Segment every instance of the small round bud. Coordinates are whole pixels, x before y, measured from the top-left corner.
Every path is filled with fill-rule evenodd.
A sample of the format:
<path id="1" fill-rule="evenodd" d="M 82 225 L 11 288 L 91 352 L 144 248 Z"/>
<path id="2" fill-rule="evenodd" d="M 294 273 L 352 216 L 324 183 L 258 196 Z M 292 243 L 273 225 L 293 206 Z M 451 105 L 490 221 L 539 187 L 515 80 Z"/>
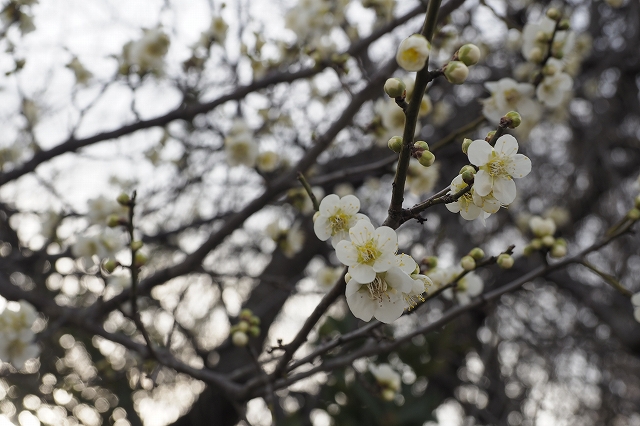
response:
<path id="1" fill-rule="evenodd" d="M 487 136 L 485 137 L 485 141 L 489 142 L 493 137 L 495 135 L 496 131 L 495 130 L 493 131 L 488 132 Z"/>
<path id="2" fill-rule="evenodd" d="M 561 15 L 559 10 L 555 8 L 549 8 L 546 13 L 547 17 L 553 20 L 557 20 L 559 19 Z"/>
<path id="3" fill-rule="evenodd" d="M 464 44 L 458 51 L 458 56 L 459 60 L 465 64 L 465 65 L 470 66 L 477 64 L 479 62 L 481 54 L 480 49 L 476 45 L 472 44 Z"/>
<path id="4" fill-rule="evenodd" d="M 128 206 L 131 200 L 130 199 L 129 195 L 125 193 L 121 193 L 117 198 L 116 201 L 120 204 L 124 206 Z"/>
<path id="5" fill-rule="evenodd" d="M 388 140 L 388 147 L 393 151 L 397 153 L 400 153 L 402 146 L 403 142 L 403 138 L 399 136 L 394 136 Z"/>
<path id="6" fill-rule="evenodd" d="M 636 196 L 635 201 L 634 199 L 635 207 L 639 209 L 640 209 L 640 195 Z"/>
<path id="7" fill-rule="evenodd" d="M 564 246 L 560 244 L 556 244 L 554 245 L 553 245 L 550 251 L 550 256 L 554 258 L 561 258 L 567 255 L 567 248 Z"/>
<path id="8" fill-rule="evenodd" d="M 237 331 L 233 333 L 232 338 L 232 343 L 236 346 L 243 347 L 241 346 L 246 346 L 248 342 L 248 337 L 245 332 L 239 331 Z"/>
<path id="9" fill-rule="evenodd" d="M 469 185 L 473 184 L 475 178 L 475 174 L 472 172 L 468 170 L 465 170 L 461 175 L 464 182 L 468 184 Z"/>
<path id="10" fill-rule="evenodd" d="M 475 168 L 474 167 L 470 165 L 466 165 L 461 168 L 459 174 L 463 175 L 462 174 L 467 171 L 468 171 L 475 174 L 476 172 Z"/>
<path id="11" fill-rule="evenodd" d="M 110 227 L 116 227 L 122 224 L 122 223 L 119 216 L 115 214 L 114 214 L 107 216 L 107 226 Z"/>
<path id="12" fill-rule="evenodd" d="M 520 125 L 522 121 L 521 116 L 518 112 L 514 111 L 510 111 L 504 116 L 508 121 L 507 127 L 511 128 L 512 129 L 516 128 Z"/>
<path id="13" fill-rule="evenodd" d="M 546 235 L 540 239 L 543 246 L 549 247 L 553 246 L 555 242 L 555 238 L 551 235 Z"/>
<path id="14" fill-rule="evenodd" d="M 534 47 L 530 52 L 529 54 L 529 58 L 532 62 L 537 63 L 541 63 L 544 58 L 542 50 L 538 47 Z"/>
<path id="15" fill-rule="evenodd" d="M 549 39 L 550 35 L 547 33 L 543 31 L 538 31 L 535 38 L 536 42 L 543 43 L 547 42 Z"/>
<path id="16" fill-rule="evenodd" d="M 239 331 L 246 332 L 249 330 L 249 323 L 245 321 L 241 321 L 237 324 L 237 328 Z"/>
<path id="17" fill-rule="evenodd" d="M 250 321 L 249 320 L 250 325 L 255 326 L 256 326 L 260 325 L 261 321 L 259 317 L 255 316 L 251 316 Z"/>
<path id="18" fill-rule="evenodd" d="M 136 252 L 134 260 L 134 265 L 138 267 L 140 267 L 146 264 L 148 260 L 147 256 L 140 252 Z"/>
<path id="19" fill-rule="evenodd" d="M 405 95 L 406 88 L 406 84 L 401 80 L 397 78 L 390 78 L 386 80 L 384 86 L 384 90 L 387 95 L 392 98 L 396 98 L 401 97 Z"/>
<path id="20" fill-rule="evenodd" d="M 473 257 L 469 256 L 464 256 L 460 261 L 460 265 L 464 270 L 469 271 L 474 270 L 476 267 L 476 262 Z"/>
<path id="21" fill-rule="evenodd" d="M 249 309 L 242 309 L 240 313 L 239 314 L 239 318 L 242 320 L 250 321 L 253 314 L 251 310 Z"/>
<path id="22" fill-rule="evenodd" d="M 485 255 L 485 253 L 481 248 L 477 247 L 475 247 L 469 252 L 469 256 L 470 256 L 475 260 L 477 261 L 482 259 Z"/>
<path id="23" fill-rule="evenodd" d="M 259 336 L 261 331 L 259 327 L 257 326 L 251 326 L 249 330 L 249 334 L 253 337 L 257 337 Z"/>
<path id="24" fill-rule="evenodd" d="M 118 262 L 112 259 L 109 259 L 102 264 L 103 268 L 107 273 L 111 273 L 114 272 L 114 271 L 119 264 Z"/>
<path id="25" fill-rule="evenodd" d="M 563 238 L 557 238 L 554 244 L 557 245 L 562 245 L 566 247 L 567 247 L 567 241 Z"/>
<path id="26" fill-rule="evenodd" d="M 467 154 L 469 146 L 470 146 L 473 141 L 473 140 L 466 138 L 463 141 L 462 146 L 462 150 L 464 154 Z"/>
<path id="27" fill-rule="evenodd" d="M 558 49 L 553 49 L 552 52 L 552 56 L 555 58 L 560 60 L 561 59 L 564 57 L 564 54 L 562 50 Z"/>
<path id="28" fill-rule="evenodd" d="M 437 257 L 433 256 L 429 256 L 422 259 L 421 263 L 429 270 L 437 267 L 438 261 Z"/>
<path id="29" fill-rule="evenodd" d="M 416 141 L 414 144 L 414 148 L 417 150 L 422 150 L 429 151 L 429 145 L 424 141 Z"/>
<path id="30" fill-rule="evenodd" d="M 632 208 L 627 214 L 627 217 L 632 220 L 635 221 L 639 220 L 640 218 L 640 209 L 636 208 Z"/>
<path id="31" fill-rule="evenodd" d="M 395 398 L 395 394 L 396 394 L 394 390 L 390 389 L 387 388 L 382 391 L 381 394 L 382 399 L 386 401 L 393 401 Z"/>
<path id="32" fill-rule="evenodd" d="M 450 61 L 446 66 L 444 73 L 445 76 L 448 81 L 453 84 L 462 84 L 467 79 L 469 72 L 467 65 L 460 61 Z"/>
<path id="33" fill-rule="evenodd" d="M 546 64 L 542 69 L 542 73 L 546 76 L 551 76 L 555 75 L 558 71 L 558 67 L 556 65 L 552 64 Z"/>
<path id="34" fill-rule="evenodd" d="M 510 269 L 514 264 L 514 260 L 512 256 L 506 253 L 503 253 L 498 256 L 497 260 L 497 264 L 500 268 L 505 269 Z"/>
<path id="35" fill-rule="evenodd" d="M 531 240 L 530 244 L 533 249 L 538 250 L 542 248 L 542 242 L 539 238 L 535 238 Z"/>
<path id="36" fill-rule="evenodd" d="M 143 242 L 138 240 L 131 242 L 130 246 L 132 250 L 138 250 L 143 247 Z"/>
<path id="37" fill-rule="evenodd" d="M 526 245 L 523 250 L 523 254 L 528 257 L 529 256 L 530 256 L 537 250 L 531 245 Z"/>
<path id="38" fill-rule="evenodd" d="M 350 274 L 348 273 L 349 272 L 345 273 L 345 282 L 347 283 L 352 279 Z"/>
<path id="39" fill-rule="evenodd" d="M 565 31 L 569 29 L 570 27 L 570 21 L 567 19 L 562 19 L 558 24 L 558 30 L 563 31 Z"/>
<path id="40" fill-rule="evenodd" d="M 425 167 L 430 167 L 435 161 L 435 155 L 429 151 L 424 150 L 418 159 L 419 163 Z"/>

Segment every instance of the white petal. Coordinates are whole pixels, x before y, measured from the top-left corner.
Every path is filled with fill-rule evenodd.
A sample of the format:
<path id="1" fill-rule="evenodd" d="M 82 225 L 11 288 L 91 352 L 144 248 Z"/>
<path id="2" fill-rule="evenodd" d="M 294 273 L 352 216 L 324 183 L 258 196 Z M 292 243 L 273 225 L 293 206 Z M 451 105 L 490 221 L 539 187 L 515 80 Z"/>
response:
<path id="1" fill-rule="evenodd" d="M 637 292 L 639 293 L 635 293 L 631 298 L 631 301 L 634 306 L 640 306 L 640 292 Z"/>
<path id="2" fill-rule="evenodd" d="M 497 141 L 494 148 L 499 154 L 510 157 L 516 154 L 518 150 L 518 144 L 516 139 L 511 135 L 506 134 L 500 137 Z"/>
<path id="3" fill-rule="evenodd" d="M 322 216 L 317 217 L 316 221 L 314 223 L 314 231 L 317 237 L 322 241 L 326 241 L 331 237 L 332 231 L 331 225 L 326 216 Z"/>
<path id="4" fill-rule="evenodd" d="M 478 139 L 480 140 L 475 140 L 469 145 L 467 153 L 471 163 L 477 166 L 481 166 L 486 164 L 490 160 L 493 149 L 487 141 Z"/>
<path id="5" fill-rule="evenodd" d="M 416 268 L 417 264 L 413 258 L 409 254 L 402 253 L 395 256 L 396 264 L 404 273 L 411 274 Z"/>
<path id="6" fill-rule="evenodd" d="M 351 276 L 353 280 L 362 284 L 367 284 L 373 281 L 376 277 L 376 273 L 372 267 L 368 265 L 361 264 L 357 264 L 353 266 L 350 266 L 348 271 Z"/>
<path id="7" fill-rule="evenodd" d="M 516 197 L 516 187 L 515 183 L 512 178 L 504 177 L 496 177 L 494 181 L 494 186 L 493 191 L 494 197 L 504 205 L 508 205 L 514 201 Z"/>
<path id="8" fill-rule="evenodd" d="M 342 210 L 346 213 L 350 215 L 354 215 L 359 211 L 360 207 L 360 201 L 356 196 L 352 195 L 347 195 L 340 199 L 339 204 Z"/>
<path id="9" fill-rule="evenodd" d="M 458 202 L 456 200 L 456 202 L 445 204 L 445 206 L 450 212 L 457 213 L 460 211 L 460 206 Z"/>
<path id="10" fill-rule="evenodd" d="M 522 154 L 516 154 L 509 165 L 508 170 L 509 174 L 514 178 L 521 178 L 528 175 L 530 173 L 532 166 L 530 159 L 526 156 Z"/>
<path id="11" fill-rule="evenodd" d="M 358 258 L 358 254 L 357 250 L 351 242 L 342 240 L 335 245 L 336 255 L 340 262 L 348 266 L 352 266 L 357 264 Z"/>
<path id="12" fill-rule="evenodd" d="M 347 303 L 354 316 L 364 321 L 370 321 L 373 316 L 374 312 L 376 308 L 375 302 L 369 298 L 368 294 L 364 292 L 357 292 L 350 295 L 346 296 Z"/>
<path id="13" fill-rule="evenodd" d="M 475 174 L 474 185 L 474 191 L 478 193 L 478 195 L 482 196 L 486 196 L 492 191 L 494 183 L 494 179 L 489 173 L 484 170 L 480 170 Z"/>
<path id="14" fill-rule="evenodd" d="M 377 258 L 372 266 L 375 272 L 383 272 L 387 271 L 391 268 L 396 266 L 395 252 L 387 251 L 383 251 L 381 256 Z"/>
<path id="15" fill-rule="evenodd" d="M 375 234 L 378 247 L 382 252 L 391 252 L 395 254 L 398 248 L 397 235 L 395 231 L 391 228 L 386 226 L 381 226 L 375 230 Z"/>
<path id="16" fill-rule="evenodd" d="M 339 204 L 340 198 L 335 194 L 330 194 L 325 197 L 321 200 L 319 207 L 319 211 L 322 216 L 331 216 L 335 211 Z"/>
<path id="17" fill-rule="evenodd" d="M 482 210 L 474 204 L 470 203 L 467 208 L 468 209 L 462 209 L 460 212 L 461 216 L 466 220 L 473 220 L 477 218 L 480 214 Z"/>
<path id="18" fill-rule="evenodd" d="M 386 282 L 393 287 L 393 289 L 406 294 L 410 293 L 413 287 L 413 280 L 408 274 L 404 272 L 398 267 L 393 267 L 386 272 L 385 279 Z"/>
<path id="19" fill-rule="evenodd" d="M 354 226 L 349 230 L 349 234 L 352 242 L 357 245 L 363 245 L 372 238 L 375 230 L 373 226 L 369 221 L 361 220 Z"/>
<path id="20" fill-rule="evenodd" d="M 345 295 L 346 297 L 350 296 L 354 294 L 359 291 L 362 285 L 362 284 L 359 283 L 352 279 L 346 284 Z"/>
<path id="21" fill-rule="evenodd" d="M 343 241 L 349 241 L 349 235 L 347 231 L 345 230 L 341 230 L 331 237 L 331 243 L 335 250 L 336 247 L 338 242 Z"/>
<path id="22" fill-rule="evenodd" d="M 376 319 L 384 323 L 388 324 L 393 322 L 397 319 L 403 314 L 404 310 L 404 304 L 401 299 L 390 299 L 392 300 L 383 299 L 381 305 L 378 305 L 374 315 Z"/>

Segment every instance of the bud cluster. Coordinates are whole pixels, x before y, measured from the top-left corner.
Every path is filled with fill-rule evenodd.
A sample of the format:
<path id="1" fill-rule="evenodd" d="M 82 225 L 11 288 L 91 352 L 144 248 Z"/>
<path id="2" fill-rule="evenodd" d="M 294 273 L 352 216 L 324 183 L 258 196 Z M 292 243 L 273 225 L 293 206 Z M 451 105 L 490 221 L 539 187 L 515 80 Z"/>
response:
<path id="1" fill-rule="evenodd" d="M 418 141 L 414 143 L 411 151 L 411 155 L 419 161 L 419 163 L 425 167 L 430 167 L 435 161 L 435 156 L 429 149 L 427 142 L 423 141 Z"/>
<path id="2" fill-rule="evenodd" d="M 524 253 L 527 257 L 537 251 L 540 251 L 544 253 L 548 252 L 552 258 L 561 258 L 567 255 L 567 242 L 562 238 L 555 238 L 556 226 L 554 221 L 550 218 L 544 219 L 538 216 L 533 216 L 529 222 L 529 226 L 535 237 L 530 242 L 524 249 Z"/>
<path id="3" fill-rule="evenodd" d="M 246 346 L 248 343 L 249 337 L 257 337 L 261 334 L 260 325 L 260 318 L 254 315 L 250 309 L 244 309 L 240 312 L 239 319 L 240 319 L 238 323 L 232 326 L 230 330 L 232 343 L 236 346 Z"/>
<path id="4" fill-rule="evenodd" d="M 479 62 L 481 54 L 480 50 L 475 44 L 466 44 L 461 47 L 458 50 L 454 55 L 452 60 L 444 67 L 444 75 L 449 82 L 453 84 L 462 84 L 467 78 L 469 74 L 469 66 L 473 66 Z"/>

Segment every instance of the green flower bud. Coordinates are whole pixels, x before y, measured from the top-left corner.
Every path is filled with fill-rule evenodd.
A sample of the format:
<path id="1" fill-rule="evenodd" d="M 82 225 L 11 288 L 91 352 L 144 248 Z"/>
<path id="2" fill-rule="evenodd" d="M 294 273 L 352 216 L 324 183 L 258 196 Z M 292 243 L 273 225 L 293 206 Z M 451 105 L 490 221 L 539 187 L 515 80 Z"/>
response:
<path id="1" fill-rule="evenodd" d="M 426 141 L 416 141 L 414 144 L 414 148 L 417 150 L 422 150 L 429 151 L 429 147 Z"/>
<path id="2" fill-rule="evenodd" d="M 119 216 L 115 214 L 114 214 L 107 216 L 107 226 L 110 227 L 116 227 L 120 225 L 122 225 L 122 223 Z"/>
<path id="3" fill-rule="evenodd" d="M 430 167 L 435 161 L 435 155 L 429 151 L 424 150 L 418 159 L 419 163 L 425 167 Z"/>
<path id="4" fill-rule="evenodd" d="M 510 269 L 513 265 L 514 264 L 514 260 L 512 256 L 506 253 L 503 253 L 498 256 L 497 260 L 497 264 L 500 268 L 505 269 Z"/>
<path id="5" fill-rule="evenodd" d="M 488 132 L 487 136 L 485 138 L 486 141 L 488 142 L 492 139 L 496 132 L 495 130 L 493 131 Z"/>
<path id="6" fill-rule="evenodd" d="M 563 31 L 565 31 L 569 29 L 570 27 L 570 21 L 567 19 L 562 19 L 558 24 L 558 30 Z"/>
<path id="7" fill-rule="evenodd" d="M 260 325 L 261 321 L 259 317 L 255 316 L 251 316 L 249 323 L 253 326 L 257 326 Z"/>
<path id="8" fill-rule="evenodd" d="M 561 258 L 567 255 L 567 249 L 564 245 L 558 244 L 554 244 L 551 249 L 550 252 L 550 256 L 554 258 Z"/>
<path id="9" fill-rule="evenodd" d="M 527 245 L 523 250 L 523 254 L 528 257 L 529 256 L 530 256 L 537 250 L 531 245 Z"/>
<path id="10" fill-rule="evenodd" d="M 261 331 L 259 327 L 257 326 L 251 326 L 249 330 L 249 334 L 253 337 L 257 337 L 260 335 Z"/>
<path id="11" fill-rule="evenodd" d="M 429 256 L 422 259 L 421 263 L 429 270 L 437 267 L 438 261 L 437 257 L 433 256 Z"/>
<path id="12" fill-rule="evenodd" d="M 560 12 L 558 9 L 554 8 L 549 8 L 546 13 L 547 17 L 553 20 L 557 20 L 556 21 L 561 17 Z"/>
<path id="13" fill-rule="evenodd" d="M 232 334 L 232 343 L 236 346 L 243 347 L 241 346 L 246 346 L 248 342 L 248 337 L 245 332 L 239 331 L 237 331 Z"/>
<path id="14" fill-rule="evenodd" d="M 632 208 L 627 214 L 628 218 L 634 221 L 636 221 L 640 219 L 640 209 L 636 208 Z"/>
<path id="15" fill-rule="evenodd" d="M 132 250 L 138 250 L 143 247 L 143 242 L 138 240 L 131 242 L 130 246 Z"/>
<path id="16" fill-rule="evenodd" d="M 472 172 L 468 170 L 465 170 L 461 175 L 464 182 L 470 185 L 474 182 L 475 176 L 476 175 Z"/>
<path id="17" fill-rule="evenodd" d="M 554 237 L 550 235 L 545 235 L 547 236 L 542 237 L 541 242 L 543 246 L 549 247 L 553 246 L 555 242 L 555 238 Z"/>
<path id="18" fill-rule="evenodd" d="M 446 78 L 450 83 L 455 84 L 462 84 L 467 79 L 469 72 L 467 65 L 460 61 L 451 61 L 445 66 L 444 74 Z"/>
<path id="19" fill-rule="evenodd" d="M 504 116 L 508 121 L 507 127 L 511 128 L 512 129 L 516 128 L 520 125 L 522 121 L 521 116 L 518 112 L 514 111 L 510 111 Z"/>
<path id="20" fill-rule="evenodd" d="M 249 326 L 248 322 L 244 321 L 240 321 L 237 325 L 237 328 L 239 331 L 246 332 L 248 331 L 250 326 Z"/>
<path id="21" fill-rule="evenodd" d="M 120 204 L 124 206 L 128 206 L 129 205 L 131 200 L 130 199 L 129 195 L 125 193 L 121 193 L 117 198 L 116 201 Z"/>
<path id="22" fill-rule="evenodd" d="M 140 252 L 136 252 L 134 260 L 134 266 L 140 267 L 145 265 L 147 263 L 148 259 L 144 254 Z"/>
<path id="23" fill-rule="evenodd" d="M 482 259 L 485 255 L 484 251 L 480 248 L 479 247 L 475 247 L 469 252 L 469 256 L 470 256 L 475 260 L 477 261 Z"/>
<path id="24" fill-rule="evenodd" d="M 538 250 L 542 248 L 542 242 L 539 238 L 535 238 L 531 240 L 530 244 L 533 249 Z"/>
<path id="25" fill-rule="evenodd" d="M 402 146 L 403 142 L 403 138 L 399 136 L 394 136 L 388 140 L 388 147 L 393 151 L 397 153 L 400 153 Z"/>
<path id="26" fill-rule="evenodd" d="M 250 320 L 253 315 L 252 311 L 249 309 L 244 309 L 240 311 L 239 318 L 242 320 L 250 321 Z"/>
<path id="27" fill-rule="evenodd" d="M 393 401 L 395 398 L 395 394 L 396 394 L 394 390 L 387 388 L 382 391 L 381 394 L 382 399 L 386 401 Z"/>
<path id="28" fill-rule="evenodd" d="M 557 238 L 554 244 L 559 245 L 557 244 L 567 247 L 567 241 L 563 238 Z"/>
<path id="29" fill-rule="evenodd" d="M 473 141 L 473 140 L 466 138 L 463 141 L 462 146 L 462 150 L 464 154 L 467 154 L 469 146 Z"/>
<path id="30" fill-rule="evenodd" d="M 459 60 L 465 64 L 465 65 L 470 66 L 477 64 L 479 62 L 481 54 L 480 49 L 476 45 L 472 44 L 464 44 L 458 51 L 458 56 Z"/>
<path id="31" fill-rule="evenodd" d="M 114 271 L 119 264 L 118 262 L 112 259 L 109 259 L 102 264 L 103 268 L 107 273 L 111 273 L 114 272 Z"/>
<path id="32" fill-rule="evenodd" d="M 401 80 L 397 78 L 390 78 L 386 80 L 384 86 L 384 90 L 387 95 L 392 98 L 396 98 L 401 97 L 405 95 L 406 87 L 405 83 Z"/>
<path id="33" fill-rule="evenodd" d="M 474 174 L 476 173 L 476 171 L 474 167 L 470 165 L 466 165 L 461 168 L 459 174 L 461 174 L 461 175 L 467 171 L 468 171 Z"/>
<path id="34" fill-rule="evenodd" d="M 469 256 L 464 256 L 460 261 L 460 265 L 464 270 L 469 271 L 474 270 L 476 267 L 476 262 L 473 257 Z"/>

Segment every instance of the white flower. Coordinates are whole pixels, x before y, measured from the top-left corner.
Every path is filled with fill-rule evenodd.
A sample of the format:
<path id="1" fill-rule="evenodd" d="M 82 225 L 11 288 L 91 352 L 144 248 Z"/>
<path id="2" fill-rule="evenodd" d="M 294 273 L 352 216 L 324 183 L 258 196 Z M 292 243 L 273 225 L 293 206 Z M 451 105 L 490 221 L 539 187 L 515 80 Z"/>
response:
<path id="1" fill-rule="evenodd" d="M 477 218 L 483 210 L 474 203 L 473 196 L 474 189 L 473 188 L 460 197 L 455 202 L 444 205 L 448 210 L 454 213 L 458 213 L 466 220 L 473 220 Z M 448 194 L 451 195 L 455 194 L 462 190 L 468 186 L 463 180 L 461 175 L 457 175 L 451 183 L 451 188 Z"/>
<path id="2" fill-rule="evenodd" d="M 531 170 L 531 160 L 522 154 L 517 154 L 518 144 L 515 138 L 510 135 L 503 135 L 497 141 L 494 148 L 484 140 L 474 140 L 468 148 L 468 154 L 470 162 L 479 167 L 474 183 L 474 190 L 481 196 L 486 196 L 493 191 L 493 195 L 500 203 L 507 205 L 514 201 L 516 194 L 516 189 L 513 178 L 521 178 L 529 174 Z"/>
<path id="3" fill-rule="evenodd" d="M 127 43 L 123 49 L 123 57 L 125 65 L 134 65 L 138 67 L 138 73 L 142 74 L 148 72 L 152 72 L 157 74 L 161 74 L 164 66 L 164 57 L 168 51 L 170 40 L 168 36 L 161 29 L 150 29 L 144 31 L 143 37 L 139 40 Z"/>
<path id="4" fill-rule="evenodd" d="M 483 281 L 475 272 L 469 272 L 459 280 L 456 285 L 455 290 L 451 288 L 447 289 L 443 292 L 443 296 L 449 299 L 453 299 L 454 293 L 456 298 L 461 305 L 467 304 L 471 301 L 471 297 L 479 295 L 483 289 Z M 463 271 L 462 268 L 455 268 L 454 270 L 457 275 Z"/>
<path id="5" fill-rule="evenodd" d="M 236 134 L 230 134 L 225 140 L 225 148 L 227 163 L 232 167 L 240 165 L 244 165 L 248 167 L 252 167 L 255 165 L 258 154 L 258 145 L 254 142 L 252 133 L 246 132 L 241 132 Z"/>
<path id="6" fill-rule="evenodd" d="M 358 213 L 360 206 L 360 202 L 358 198 L 353 195 L 347 195 L 341 198 L 334 194 L 329 194 L 320 202 L 318 215 L 314 220 L 314 230 L 317 236 L 321 241 L 325 241 L 331 238 L 331 242 L 334 248 L 339 241 L 345 240 L 349 239 L 349 229 L 353 227 L 359 220 L 369 220 L 364 214 Z"/>
<path id="7" fill-rule="evenodd" d="M 396 61 L 401 67 L 407 71 L 420 71 L 425 65 L 430 53 L 431 46 L 425 37 L 419 34 L 413 34 L 401 42 L 396 57 Z"/>
<path id="8" fill-rule="evenodd" d="M 282 227 L 279 218 L 266 227 L 265 233 L 272 238 L 278 245 L 278 246 L 285 256 L 291 258 L 301 251 L 305 240 L 305 234 L 300 228 L 300 223 L 295 223 L 290 227 Z"/>
<path id="9" fill-rule="evenodd" d="M 313 203 L 311 199 L 306 191 L 303 187 L 297 187 L 289 190 L 287 194 L 290 203 L 302 213 L 307 215 L 315 211 Z M 311 187 L 312 191 L 317 200 L 321 199 L 324 195 L 324 191 L 322 187 Z"/>
<path id="10" fill-rule="evenodd" d="M 432 280 L 433 286 L 434 291 L 452 282 L 462 269 L 456 269 L 449 267 L 451 268 L 437 268 L 427 271 L 427 276 Z"/>
<path id="11" fill-rule="evenodd" d="M 541 83 L 538 86 L 536 90 L 536 94 L 539 100 L 546 106 L 550 108 L 554 108 L 560 105 L 568 92 L 572 89 L 573 81 L 571 77 L 567 74 L 562 72 L 559 72 L 550 76 L 545 76 Z"/>
<path id="12" fill-rule="evenodd" d="M 31 304 L 21 299 L 19 302 L 10 302 L 0 315 L 0 333 L 19 333 L 23 330 L 30 330 L 32 326 L 37 318 L 37 311 Z"/>
<path id="13" fill-rule="evenodd" d="M 502 205 L 494 196 L 492 192 L 485 196 L 480 196 L 476 191 L 472 191 L 472 199 L 475 205 L 481 208 L 485 213 L 490 214 L 496 213 Z"/>
<path id="14" fill-rule="evenodd" d="M 532 216 L 529 221 L 529 226 L 534 235 L 538 237 L 543 237 L 548 235 L 553 236 L 556 231 L 556 225 L 553 219 L 549 218 L 545 219 L 539 216 Z"/>
<path id="15" fill-rule="evenodd" d="M 496 82 L 489 82 L 485 83 L 485 87 L 491 92 L 491 98 L 483 99 L 483 113 L 485 117 L 494 123 L 499 123 L 500 118 L 510 111 L 516 111 L 521 114 L 523 120 L 528 117 L 535 117 L 539 116 L 539 105 L 532 99 L 535 89 L 533 85 L 528 83 L 519 83 L 510 78 L 504 78 Z"/>
<path id="16" fill-rule="evenodd" d="M 258 155 L 256 165 L 259 171 L 267 173 L 276 170 L 280 163 L 280 158 L 278 154 L 272 151 L 264 151 Z"/>
<path id="17" fill-rule="evenodd" d="M 537 23 L 527 23 L 523 29 L 522 40 L 522 54 L 528 60 L 536 59 L 535 56 L 544 58 L 547 54 L 549 45 L 548 40 L 552 37 L 556 22 L 545 16 Z M 560 54 L 565 55 L 571 51 L 575 43 L 575 34 L 570 31 L 557 31 L 552 44 L 552 50 L 554 54 Z"/>
<path id="18" fill-rule="evenodd" d="M 342 267 L 334 267 L 325 265 L 316 272 L 315 277 L 316 282 L 321 289 L 325 290 L 333 286 L 341 277 L 343 269 Z"/>
<path id="19" fill-rule="evenodd" d="M 99 237 L 98 255 L 101 259 L 112 258 L 121 250 L 124 248 L 125 244 L 120 231 L 113 228 L 105 228 Z"/>
<path id="20" fill-rule="evenodd" d="M 29 330 L 22 330 L 21 332 L 8 335 L 0 335 L 0 360 L 6 362 L 10 363 L 18 370 L 23 368 L 27 360 L 37 357 L 40 351 L 38 345 L 31 343 L 33 339 L 33 333 Z"/>
<path id="21" fill-rule="evenodd" d="M 108 217 L 112 215 L 116 215 L 122 218 L 127 218 L 128 214 L 128 209 L 118 203 L 115 199 L 105 197 L 106 196 L 101 196 L 87 201 L 89 209 L 87 216 L 88 220 L 93 224 L 106 226 Z"/>
<path id="22" fill-rule="evenodd" d="M 391 323 L 401 316 L 406 306 L 405 296 L 412 291 L 414 282 L 410 276 L 398 266 L 393 266 L 383 272 L 373 273 L 373 278 L 368 282 L 360 283 L 350 275 L 345 292 L 347 303 L 354 316 L 364 321 L 370 321 L 372 317 L 384 323 Z M 392 259 L 393 263 L 399 263 L 397 259 Z"/>
<path id="23" fill-rule="evenodd" d="M 399 373 L 392 369 L 390 365 L 385 363 L 385 364 L 376 365 L 372 364 L 369 365 L 369 370 L 375 378 L 379 385 L 384 388 L 390 389 L 397 392 L 401 389 L 401 377 Z"/>
<path id="24" fill-rule="evenodd" d="M 341 262 L 349 267 L 349 273 L 356 282 L 364 284 L 371 283 L 376 277 L 376 273 L 388 271 L 391 267 L 395 266 L 395 254 L 398 248 L 397 235 L 394 230 L 386 226 L 375 229 L 369 221 L 361 220 L 349 230 L 350 241 L 339 241 L 335 247 L 337 257 Z"/>
<path id="25" fill-rule="evenodd" d="M 418 196 L 431 192 L 434 188 L 439 178 L 439 163 L 436 163 L 430 167 L 425 167 L 419 164 L 417 160 L 411 159 L 407 173 L 406 183 L 410 192 Z"/>

